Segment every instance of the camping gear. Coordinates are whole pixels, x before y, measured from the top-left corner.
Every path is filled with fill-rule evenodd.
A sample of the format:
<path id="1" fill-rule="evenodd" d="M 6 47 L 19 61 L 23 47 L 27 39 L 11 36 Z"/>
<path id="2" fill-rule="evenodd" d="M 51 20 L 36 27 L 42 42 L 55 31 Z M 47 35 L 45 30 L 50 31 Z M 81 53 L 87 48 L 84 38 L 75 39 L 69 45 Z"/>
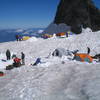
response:
<path id="1" fill-rule="evenodd" d="M 57 50 L 56 48 L 52 54 L 54 56 L 62 57 L 63 55 L 67 56 L 68 54 L 67 50 L 63 48 L 57 48 Z"/>
<path id="2" fill-rule="evenodd" d="M 31 37 L 27 36 L 24 36 L 23 35 L 22 40 L 27 40 Z"/>
<path id="3" fill-rule="evenodd" d="M 14 68 L 14 66 L 12 65 L 8 65 L 7 67 L 6 65 L 6 70 L 10 70 Z"/>
<path id="4" fill-rule="evenodd" d="M 6 60 L 5 59 L 1 59 L 1 61 L 6 62 Z"/>
<path id="5" fill-rule="evenodd" d="M 4 76 L 5 75 L 4 72 L 0 71 L 0 77 Z"/>
<path id="6" fill-rule="evenodd" d="M 75 54 L 80 51 L 77 49 L 71 52 L 74 54 Z"/>
<path id="7" fill-rule="evenodd" d="M 100 60 L 100 54 L 97 54 L 91 58 L 96 59 L 98 59 L 99 58 Z"/>
<path id="8" fill-rule="evenodd" d="M 62 36 L 66 35 L 66 32 L 60 32 L 62 33 L 57 33 L 56 36 Z"/>
<path id="9" fill-rule="evenodd" d="M 14 53 L 12 56 L 12 59 L 17 57 L 16 56 Z"/>
<path id="10" fill-rule="evenodd" d="M 94 59 L 98 59 L 97 63 L 98 62 L 100 62 L 100 54 L 96 54 L 96 55 L 91 57 Z"/>
<path id="11" fill-rule="evenodd" d="M 53 37 L 54 36 L 49 34 L 45 34 L 41 36 L 45 39 Z"/>
<path id="12" fill-rule="evenodd" d="M 83 62 L 87 62 L 91 63 L 93 60 L 93 59 L 90 55 L 83 53 L 78 53 L 74 54 L 74 56 L 73 61 L 75 58 L 75 60 Z"/>

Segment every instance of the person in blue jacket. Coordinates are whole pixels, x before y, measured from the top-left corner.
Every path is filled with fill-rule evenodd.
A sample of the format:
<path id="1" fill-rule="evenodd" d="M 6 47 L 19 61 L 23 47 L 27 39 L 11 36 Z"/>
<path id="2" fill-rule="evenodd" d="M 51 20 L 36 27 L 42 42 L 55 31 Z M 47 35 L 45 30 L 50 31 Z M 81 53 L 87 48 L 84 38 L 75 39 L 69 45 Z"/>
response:
<path id="1" fill-rule="evenodd" d="M 19 41 L 23 40 L 22 39 L 22 36 L 20 34 L 19 36 Z"/>
<path id="2" fill-rule="evenodd" d="M 41 63 L 41 58 L 37 58 L 34 64 L 32 65 L 34 66 L 40 63 Z"/>
<path id="3" fill-rule="evenodd" d="M 68 32 L 66 32 L 66 37 L 68 37 Z"/>

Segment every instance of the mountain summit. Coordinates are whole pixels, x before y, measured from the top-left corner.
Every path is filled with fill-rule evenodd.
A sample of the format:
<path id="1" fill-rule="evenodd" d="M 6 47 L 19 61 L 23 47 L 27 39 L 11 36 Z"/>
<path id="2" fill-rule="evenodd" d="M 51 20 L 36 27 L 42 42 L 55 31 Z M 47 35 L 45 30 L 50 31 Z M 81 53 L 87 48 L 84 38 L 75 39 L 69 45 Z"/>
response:
<path id="1" fill-rule="evenodd" d="M 56 24 L 64 23 L 69 26 L 71 26 L 71 31 L 76 33 L 78 33 L 76 34 L 81 33 L 82 27 L 84 28 L 89 27 L 94 31 L 100 30 L 100 10 L 97 8 L 95 6 L 92 0 L 61 0 L 58 6 L 57 12 L 55 17 L 54 22 Z"/>

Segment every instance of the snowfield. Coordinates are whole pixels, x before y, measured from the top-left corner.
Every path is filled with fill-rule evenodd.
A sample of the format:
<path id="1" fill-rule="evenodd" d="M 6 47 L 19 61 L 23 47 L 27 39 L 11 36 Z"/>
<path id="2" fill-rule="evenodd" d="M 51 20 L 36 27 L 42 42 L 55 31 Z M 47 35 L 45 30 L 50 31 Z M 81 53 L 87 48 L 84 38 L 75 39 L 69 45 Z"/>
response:
<path id="1" fill-rule="evenodd" d="M 78 49 L 80 53 L 87 53 L 87 47 L 90 47 L 91 50 L 90 55 L 94 56 L 96 54 L 100 53 L 100 31 L 96 32 L 92 32 L 90 31 L 92 30 L 88 29 L 87 30 L 83 30 L 83 33 L 78 35 L 71 35 L 67 38 L 61 38 L 55 37 L 47 39 L 38 38 L 32 37 L 30 40 L 17 42 L 17 41 L 10 42 L 0 43 L 0 70 L 4 72 L 6 76 L 0 77 L 0 100 L 100 100 L 100 62 L 93 61 L 93 63 L 82 62 L 76 61 L 71 60 L 71 58 L 63 56 L 62 58 L 54 57 L 50 56 L 53 51 L 57 48 L 65 48 L 66 50 L 70 50 L 72 51 Z M 13 63 L 13 61 L 12 60 L 4 62 L 3 60 L 7 60 L 6 59 L 5 53 L 7 49 L 11 49 L 10 50 L 12 54 L 17 54 L 18 58 L 19 57 L 21 56 L 21 52 L 24 52 L 26 56 L 25 61 L 25 66 L 24 66 L 10 70 L 5 70 L 6 66 Z M 40 57 L 44 63 L 40 64 L 36 66 L 31 66 L 30 64 L 35 62 L 36 58 L 37 58 Z M 66 63 L 62 63 L 63 60 Z"/>

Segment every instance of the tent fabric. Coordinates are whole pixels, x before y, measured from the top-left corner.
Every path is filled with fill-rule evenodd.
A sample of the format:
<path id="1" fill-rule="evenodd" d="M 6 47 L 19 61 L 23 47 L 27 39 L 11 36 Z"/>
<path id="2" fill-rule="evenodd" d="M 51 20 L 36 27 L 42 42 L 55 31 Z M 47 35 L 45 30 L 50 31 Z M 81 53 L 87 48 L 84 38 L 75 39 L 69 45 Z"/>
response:
<path id="1" fill-rule="evenodd" d="M 66 49 L 62 48 L 57 48 L 57 50 L 56 48 L 52 54 L 54 56 L 62 57 L 63 56 L 67 56 L 68 54 Z"/>
<path id="2" fill-rule="evenodd" d="M 46 39 L 49 38 L 53 37 L 53 35 L 48 34 L 44 34 L 42 37 Z"/>
<path id="3" fill-rule="evenodd" d="M 27 40 L 31 37 L 27 36 L 24 36 L 23 35 L 22 40 Z"/>
<path id="4" fill-rule="evenodd" d="M 56 36 L 63 36 L 67 34 L 64 32 L 60 32 L 62 33 L 57 33 Z"/>
<path id="5" fill-rule="evenodd" d="M 82 53 L 77 53 L 74 55 L 74 59 L 78 61 L 87 62 L 91 63 L 93 60 L 93 59 L 90 55 Z"/>

